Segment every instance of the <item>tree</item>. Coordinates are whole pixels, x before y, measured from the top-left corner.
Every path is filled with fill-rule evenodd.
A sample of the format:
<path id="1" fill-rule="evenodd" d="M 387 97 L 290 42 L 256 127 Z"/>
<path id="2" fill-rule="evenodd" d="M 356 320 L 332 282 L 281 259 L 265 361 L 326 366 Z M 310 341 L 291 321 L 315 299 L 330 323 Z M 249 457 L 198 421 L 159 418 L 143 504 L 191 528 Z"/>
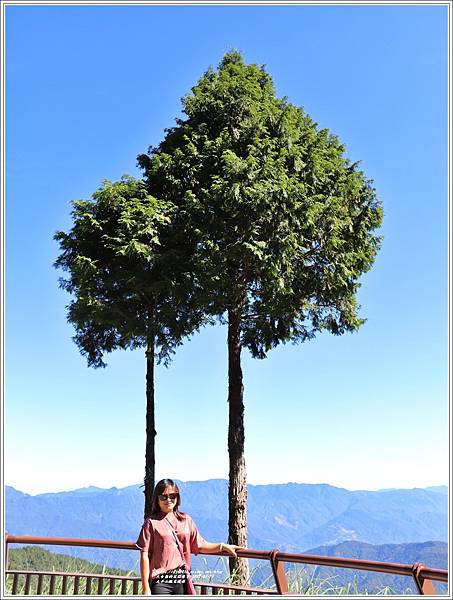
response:
<path id="1" fill-rule="evenodd" d="M 174 208 L 171 202 L 159 200 L 149 195 L 143 182 L 126 176 L 119 182 L 106 181 L 90 200 L 74 201 L 72 213 L 73 226 L 69 233 L 57 232 L 54 237 L 60 244 L 61 253 L 54 265 L 69 273 L 67 279 L 60 278 L 60 286 L 74 296 L 67 309 L 68 321 L 74 325 L 76 332 L 74 340 L 91 367 L 105 367 L 104 354 L 117 349 L 146 348 L 146 440 L 144 490 L 145 498 L 145 517 L 150 513 L 155 473 L 154 362 L 162 362 L 167 365 L 176 347 L 202 323 L 202 314 L 194 307 L 193 292 L 197 289 L 190 272 L 190 257 L 185 254 L 183 238 L 172 232 Z"/>
<path id="2" fill-rule="evenodd" d="M 155 197 L 170 200 L 186 215 L 185 224 L 187 235 L 196 241 L 197 278 L 203 291 L 204 311 L 228 324 L 229 482 L 229 542 L 241 545 L 247 544 L 246 511 L 246 484 L 243 386 L 240 351 L 246 347 L 255 358 L 265 358 L 268 351 L 283 342 L 306 342 L 324 329 L 336 335 L 357 330 L 364 321 L 359 317 L 356 297 L 359 277 L 371 267 L 380 244 L 380 238 L 372 233 L 382 222 L 382 209 L 371 181 L 344 155 L 345 147 L 326 129 L 321 129 L 303 110 L 276 96 L 272 80 L 263 67 L 245 64 L 239 52 L 228 52 L 215 72 L 210 68 L 182 101 L 186 119 L 177 119 L 159 146 L 138 157 L 139 165 L 144 169 L 148 191 Z M 229 564 L 237 569 L 241 583 L 247 579 L 247 564 L 243 559 Z"/>

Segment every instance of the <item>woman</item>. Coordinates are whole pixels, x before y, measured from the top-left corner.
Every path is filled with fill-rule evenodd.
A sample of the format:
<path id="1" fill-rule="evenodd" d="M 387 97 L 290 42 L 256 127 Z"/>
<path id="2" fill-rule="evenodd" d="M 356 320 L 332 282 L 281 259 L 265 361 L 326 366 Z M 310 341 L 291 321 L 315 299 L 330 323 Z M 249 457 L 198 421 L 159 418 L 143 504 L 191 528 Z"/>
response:
<path id="1" fill-rule="evenodd" d="M 180 499 L 179 488 L 172 479 L 162 479 L 154 488 L 151 516 L 145 520 L 136 544 L 140 551 L 140 570 L 143 595 L 159 594 L 174 595 L 183 595 L 188 593 L 188 586 L 186 580 L 186 572 L 190 572 L 191 558 L 191 553 L 197 554 L 201 551 L 206 554 L 215 553 L 224 551 L 231 556 L 236 557 L 236 551 L 240 546 L 222 543 L 212 543 L 205 541 L 198 531 L 194 522 L 190 516 L 179 511 Z"/>

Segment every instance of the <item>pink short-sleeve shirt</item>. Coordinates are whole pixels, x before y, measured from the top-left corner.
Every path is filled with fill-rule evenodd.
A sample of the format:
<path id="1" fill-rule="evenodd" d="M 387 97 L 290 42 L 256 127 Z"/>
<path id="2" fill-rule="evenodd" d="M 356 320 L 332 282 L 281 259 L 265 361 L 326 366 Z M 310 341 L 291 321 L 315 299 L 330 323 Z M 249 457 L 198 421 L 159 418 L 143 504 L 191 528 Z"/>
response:
<path id="1" fill-rule="evenodd" d="M 136 545 L 139 550 L 148 552 L 150 564 L 150 575 L 151 579 L 164 572 L 183 566 L 190 570 L 191 562 L 191 553 L 198 554 L 205 541 L 199 532 L 192 518 L 185 514 L 183 519 L 179 520 L 171 516 L 171 525 L 166 514 L 162 513 L 154 517 L 147 518 L 142 527 Z M 179 550 L 173 532 L 173 528 L 182 546 L 184 561 Z"/>

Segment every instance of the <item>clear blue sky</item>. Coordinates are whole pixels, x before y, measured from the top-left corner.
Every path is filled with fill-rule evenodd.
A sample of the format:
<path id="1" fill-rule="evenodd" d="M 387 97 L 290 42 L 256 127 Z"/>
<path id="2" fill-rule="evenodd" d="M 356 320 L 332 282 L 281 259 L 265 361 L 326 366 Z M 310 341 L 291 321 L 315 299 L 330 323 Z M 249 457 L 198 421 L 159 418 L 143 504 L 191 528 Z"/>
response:
<path id="1" fill-rule="evenodd" d="M 181 111 L 180 101 L 210 65 L 216 67 L 226 50 L 239 49 L 248 63 L 265 64 L 280 96 L 286 96 L 342 140 L 352 161 L 362 160 L 362 168 L 373 182 L 384 205 L 383 246 L 371 271 L 363 277 L 359 297 L 366 323 L 357 333 L 336 337 L 326 334 L 301 346 L 281 346 L 260 362 L 244 353 L 246 459 L 249 483 L 322 482 L 354 490 L 448 484 L 448 203 L 448 14 L 446 5 L 408 5 L 195 6 L 149 5 L 111 6 L 6 6 L 6 286 L 5 483 L 29 493 L 72 489 L 84 486 L 118 487 L 141 482 L 144 468 L 145 366 L 144 352 L 116 352 L 108 357 L 106 370 L 90 370 L 71 339 L 74 330 L 66 323 L 67 294 L 58 288 L 59 273 L 51 266 L 59 251 L 52 237 L 56 230 L 70 228 L 70 200 L 90 197 L 105 177 L 115 181 L 126 173 L 140 177 L 135 157 L 159 141 Z M 228 478 L 226 330 L 220 325 L 197 334 L 178 351 L 169 369 L 158 367 L 156 375 L 157 425 L 157 475 L 189 480 Z"/>

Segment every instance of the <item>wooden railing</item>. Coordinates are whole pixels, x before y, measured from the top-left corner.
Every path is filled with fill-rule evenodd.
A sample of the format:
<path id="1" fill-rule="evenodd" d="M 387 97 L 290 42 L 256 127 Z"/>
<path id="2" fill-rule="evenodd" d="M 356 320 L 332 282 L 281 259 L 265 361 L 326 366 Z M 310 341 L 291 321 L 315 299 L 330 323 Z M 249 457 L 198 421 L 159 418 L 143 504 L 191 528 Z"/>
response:
<path id="1" fill-rule="evenodd" d="M 52 537 L 17 536 L 6 534 L 5 539 L 5 588 L 8 581 L 11 594 L 62 595 L 94 594 L 105 595 L 138 595 L 141 589 L 139 577 L 134 575 L 115 575 L 100 573 L 69 573 L 44 571 L 10 570 L 8 563 L 8 550 L 10 544 L 28 544 L 74 546 L 138 550 L 134 543 L 106 540 Z M 285 563 L 306 564 L 322 566 L 371 571 L 411 577 L 414 581 L 419 594 L 435 595 L 436 591 L 433 581 L 448 583 L 448 570 L 432 569 L 420 563 L 410 565 L 404 564 L 302 554 L 283 553 L 276 549 L 269 551 L 260 551 L 249 549 L 238 550 L 238 556 L 251 559 L 258 559 L 268 561 L 272 569 L 275 585 L 270 588 L 258 588 L 201 582 L 194 582 L 199 595 L 239 594 L 254 595 L 291 595 L 285 571 Z M 226 556 L 225 552 L 217 554 Z"/>

